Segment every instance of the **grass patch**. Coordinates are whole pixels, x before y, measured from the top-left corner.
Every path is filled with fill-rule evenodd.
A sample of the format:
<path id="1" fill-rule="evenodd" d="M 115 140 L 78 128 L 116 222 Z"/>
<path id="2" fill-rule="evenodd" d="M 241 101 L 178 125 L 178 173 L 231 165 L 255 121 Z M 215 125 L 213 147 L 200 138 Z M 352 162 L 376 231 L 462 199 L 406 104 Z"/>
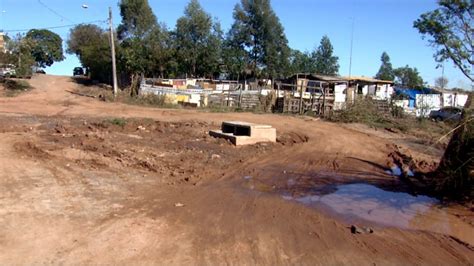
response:
<path id="1" fill-rule="evenodd" d="M 9 97 L 14 97 L 18 95 L 31 89 L 33 89 L 32 88 L 28 82 L 23 80 L 9 79 L 2 79 L 0 82 L 3 85 L 4 89 L 4 96 Z"/>
<path id="2" fill-rule="evenodd" d="M 127 125 L 127 120 L 124 118 L 111 118 L 113 119 L 109 119 L 105 121 L 113 125 L 119 126 L 123 128 Z"/>

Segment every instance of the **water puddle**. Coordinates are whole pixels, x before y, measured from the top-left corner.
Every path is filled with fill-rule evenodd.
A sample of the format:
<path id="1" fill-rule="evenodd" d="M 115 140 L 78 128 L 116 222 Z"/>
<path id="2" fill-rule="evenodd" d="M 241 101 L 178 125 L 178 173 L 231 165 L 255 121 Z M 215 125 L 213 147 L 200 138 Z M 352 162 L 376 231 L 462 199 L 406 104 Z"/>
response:
<path id="1" fill-rule="evenodd" d="M 332 193 L 324 194 L 317 193 L 298 196 L 294 196 L 284 193 L 282 197 L 286 200 L 293 200 L 312 207 L 328 212 L 337 218 L 343 219 L 346 222 L 365 222 L 371 224 L 409 229 L 429 231 L 450 235 L 474 246 L 474 229 L 471 225 L 450 213 L 445 209 L 440 207 L 438 200 L 425 196 L 414 196 L 407 193 L 386 191 L 372 185 L 366 184 L 347 184 L 335 186 Z"/>

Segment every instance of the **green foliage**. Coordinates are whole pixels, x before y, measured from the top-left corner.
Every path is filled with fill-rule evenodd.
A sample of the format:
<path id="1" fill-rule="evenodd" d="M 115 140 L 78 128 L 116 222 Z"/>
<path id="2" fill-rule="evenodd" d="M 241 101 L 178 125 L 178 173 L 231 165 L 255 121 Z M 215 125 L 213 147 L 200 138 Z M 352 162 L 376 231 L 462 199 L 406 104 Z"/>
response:
<path id="1" fill-rule="evenodd" d="M 31 41 L 31 54 L 38 65 L 41 67 L 51 66 L 54 62 L 58 62 L 64 60 L 62 44 L 62 40 L 59 35 L 48 30 L 43 29 L 41 30 L 33 29 L 28 32 L 25 37 Z"/>
<path id="2" fill-rule="evenodd" d="M 110 83 L 112 71 L 111 68 L 110 47 L 108 34 L 106 31 L 95 25 L 89 24 L 83 24 L 75 27 L 70 30 L 70 34 L 67 43 L 67 53 L 73 54 L 77 55 L 83 67 L 87 68 L 91 78 L 105 83 Z"/>
<path id="3" fill-rule="evenodd" d="M 401 67 L 394 70 L 395 79 L 395 83 L 401 86 L 409 88 L 423 88 L 424 83 L 423 80 L 419 74 L 418 70 L 416 68 L 412 68 L 407 65 L 405 67 Z"/>
<path id="4" fill-rule="evenodd" d="M 122 128 L 126 126 L 127 122 L 128 121 L 124 118 L 112 118 L 114 119 L 109 119 L 105 122 L 107 122 L 114 125 L 122 127 Z"/>
<path id="5" fill-rule="evenodd" d="M 298 50 L 292 50 L 291 53 L 289 60 L 290 62 L 290 73 L 313 73 L 317 72 L 317 67 L 316 63 L 314 59 L 309 52 L 304 52 L 304 53 Z"/>
<path id="6" fill-rule="evenodd" d="M 464 75 L 472 81 L 474 81 L 472 67 L 474 64 L 474 57 L 472 56 L 474 52 L 473 29 L 474 21 L 473 23 L 474 2 L 471 0 L 439 0 L 439 8 L 433 11 L 422 14 L 414 23 L 414 27 L 422 34 L 423 38 L 429 37 L 429 43 L 438 50 L 434 55 L 436 61 L 441 63 L 449 59 L 459 68 Z"/>
<path id="7" fill-rule="evenodd" d="M 222 38 L 222 31 L 219 23 L 214 22 L 209 14 L 205 12 L 197 0 L 191 0 L 185 9 L 184 16 L 178 19 L 175 32 L 176 38 L 176 50 L 179 61 L 180 71 L 194 77 L 203 77 L 205 76 L 212 77 L 219 73 L 220 60 L 221 56 Z"/>
<path id="8" fill-rule="evenodd" d="M 319 74 L 332 75 L 337 75 L 339 70 L 338 57 L 333 55 L 333 47 L 328 36 L 324 35 L 322 38 L 319 47 L 314 51 L 312 56 L 316 63 L 316 67 L 315 72 Z"/>
<path id="9" fill-rule="evenodd" d="M 389 55 L 385 52 L 383 52 L 381 56 L 381 61 L 382 63 L 375 77 L 376 79 L 393 81 L 395 77 L 393 67 L 392 69 L 392 64 L 391 64 Z"/>
<path id="10" fill-rule="evenodd" d="M 32 50 L 34 45 L 32 40 L 27 38 L 20 34 L 18 34 L 6 44 L 9 46 L 7 47 L 11 53 L 10 57 L 11 63 L 15 65 L 15 70 L 17 77 L 26 78 L 32 76 L 32 68 L 35 64 L 35 60 L 32 55 Z"/>
<path id="11" fill-rule="evenodd" d="M 286 76 L 288 69 L 288 59 L 290 51 L 283 27 L 272 8 L 269 0 L 241 0 L 241 3 L 236 5 L 234 12 L 234 22 L 228 36 L 228 40 L 231 44 L 232 49 L 238 50 L 238 54 L 243 59 L 247 60 L 245 68 L 250 70 L 253 77 L 267 77 L 274 78 Z"/>

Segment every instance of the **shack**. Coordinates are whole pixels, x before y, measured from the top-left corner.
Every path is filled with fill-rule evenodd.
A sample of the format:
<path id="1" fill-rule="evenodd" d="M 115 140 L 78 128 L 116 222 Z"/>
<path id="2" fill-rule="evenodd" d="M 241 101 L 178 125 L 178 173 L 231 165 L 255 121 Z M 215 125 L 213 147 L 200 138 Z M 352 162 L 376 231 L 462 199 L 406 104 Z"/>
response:
<path id="1" fill-rule="evenodd" d="M 383 80 L 368 77 L 360 76 L 353 76 L 344 78 L 349 82 L 348 102 L 353 102 L 356 97 L 369 97 L 375 100 L 386 101 L 390 100 L 394 92 L 393 81 Z"/>
<path id="2" fill-rule="evenodd" d="M 276 85 L 278 93 L 278 98 L 276 108 L 282 112 L 303 113 L 310 111 L 319 114 L 324 114 L 332 110 L 337 110 L 342 109 L 345 107 L 348 82 L 341 77 L 316 74 L 300 73 L 302 74 L 295 74 L 284 80 L 282 80 Z"/>

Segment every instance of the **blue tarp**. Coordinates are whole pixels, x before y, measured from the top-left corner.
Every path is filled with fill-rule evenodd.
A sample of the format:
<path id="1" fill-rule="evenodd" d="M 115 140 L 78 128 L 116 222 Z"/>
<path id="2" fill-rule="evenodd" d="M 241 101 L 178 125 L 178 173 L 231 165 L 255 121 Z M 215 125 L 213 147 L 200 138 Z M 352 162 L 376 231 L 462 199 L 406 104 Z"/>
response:
<path id="1" fill-rule="evenodd" d="M 416 97 L 417 94 L 440 94 L 435 91 L 431 89 L 427 88 L 420 89 L 402 88 L 397 88 L 396 86 L 395 91 L 396 95 L 403 95 L 407 97 L 409 101 L 409 107 L 415 107 Z"/>
<path id="2" fill-rule="evenodd" d="M 409 96 L 407 97 L 411 100 L 415 100 L 417 94 L 439 94 L 439 93 L 431 89 L 427 88 L 419 89 L 401 88 L 396 87 L 395 90 L 396 95 L 402 95 Z"/>

